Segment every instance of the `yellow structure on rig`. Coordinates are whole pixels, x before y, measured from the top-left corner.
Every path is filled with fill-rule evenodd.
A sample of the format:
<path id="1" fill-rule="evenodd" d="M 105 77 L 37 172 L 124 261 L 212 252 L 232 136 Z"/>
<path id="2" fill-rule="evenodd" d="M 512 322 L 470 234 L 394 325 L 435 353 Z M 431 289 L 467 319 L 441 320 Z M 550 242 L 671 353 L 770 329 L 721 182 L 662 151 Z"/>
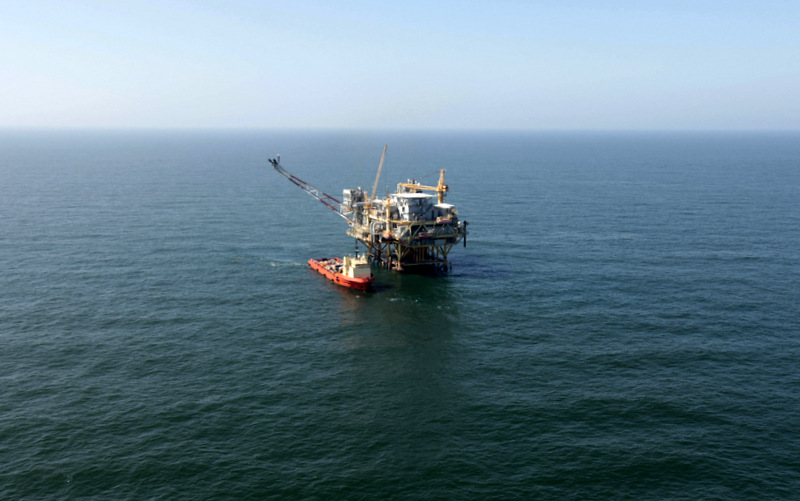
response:
<path id="1" fill-rule="evenodd" d="M 371 196 L 360 188 L 343 190 L 343 201 L 339 201 L 286 171 L 280 164 L 280 157 L 270 160 L 274 168 L 292 182 L 346 219 L 349 225 L 347 233 L 365 246 L 368 260 L 374 265 L 401 272 L 447 271 L 451 266 L 448 255 L 453 246 L 462 240 L 466 246 L 467 222 L 460 220 L 455 206 L 444 201 L 449 188 L 445 183 L 445 172 L 442 168 L 437 186 L 425 186 L 410 178 L 406 183 L 398 183 L 396 192 L 381 198 L 375 196 L 386 152 L 385 146 Z"/>

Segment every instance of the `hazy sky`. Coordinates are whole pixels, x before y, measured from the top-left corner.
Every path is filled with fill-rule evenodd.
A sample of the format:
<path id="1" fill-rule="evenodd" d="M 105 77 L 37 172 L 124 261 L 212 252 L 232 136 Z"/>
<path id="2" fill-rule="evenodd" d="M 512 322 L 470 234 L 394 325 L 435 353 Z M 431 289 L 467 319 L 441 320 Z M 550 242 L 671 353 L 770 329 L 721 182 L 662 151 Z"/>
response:
<path id="1" fill-rule="evenodd" d="M 0 5 L 0 127 L 238 127 L 578 129 L 800 129 L 800 0 L 691 1 L 443 1 L 439 0 L 349 1 L 225 1 L 5 0 Z"/>

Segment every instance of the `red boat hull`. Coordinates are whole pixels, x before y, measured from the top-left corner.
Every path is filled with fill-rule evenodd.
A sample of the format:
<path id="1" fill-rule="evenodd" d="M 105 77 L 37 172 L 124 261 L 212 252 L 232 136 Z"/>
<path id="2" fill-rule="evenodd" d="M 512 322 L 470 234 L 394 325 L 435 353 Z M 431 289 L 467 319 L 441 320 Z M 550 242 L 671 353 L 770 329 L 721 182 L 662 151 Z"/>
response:
<path id="1" fill-rule="evenodd" d="M 341 286 L 364 291 L 368 289 L 374 280 L 374 275 L 367 278 L 349 278 L 337 270 L 341 268 L 343 262 L 341 258 L 332 258 L 310 259 L 308 261 L 309 266 L 335 283 Z"/>

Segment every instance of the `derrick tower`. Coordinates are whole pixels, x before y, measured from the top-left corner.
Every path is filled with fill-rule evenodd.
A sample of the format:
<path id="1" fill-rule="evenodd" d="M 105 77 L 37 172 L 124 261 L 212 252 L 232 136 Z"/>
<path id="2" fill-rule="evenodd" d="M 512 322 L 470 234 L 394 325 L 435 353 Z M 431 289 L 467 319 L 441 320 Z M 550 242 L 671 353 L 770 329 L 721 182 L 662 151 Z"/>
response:
<path id="1" fill-rule="evenodd" d="M 455 206 L 444 201 L 449 188 L 445 181 L 445 172 L 442 168 L 437 186 L 426 186 L 412 179 L 397 185 L 397 191 L 382 198 L 375 195 L 385 157 L 385 146 L 371 194 L 367 194 L 361 187 L 343 190 L 342 202 L 288 172 L 280 165 L 280 155 L 269 161 L 277 171 L 346 220 L 349 227 L 346 233 L 353 237 L 365 247 L 367 256 L 373 265 L 400 272 L 447 271 L 451 266 L 448 255 L 453 246 L 462 241 L 466 246 L 467 222 L 460 220 Z"/>

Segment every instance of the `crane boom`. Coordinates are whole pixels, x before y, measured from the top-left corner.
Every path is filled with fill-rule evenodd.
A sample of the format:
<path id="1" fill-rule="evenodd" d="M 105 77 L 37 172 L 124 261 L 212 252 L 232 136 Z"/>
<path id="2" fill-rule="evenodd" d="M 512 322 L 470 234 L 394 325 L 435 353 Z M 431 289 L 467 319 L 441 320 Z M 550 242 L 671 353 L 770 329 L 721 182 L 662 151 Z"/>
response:
<path id="1" fill-rule="evenodd" d="M 445 184 L 445 170 L 441 168 L 440 177 L 437 186 L 430 186 L 422 185 L 416 182 L 398 183 L 398 187 L 401 187 L 417 193 L 422 190 L 433 191 L 437 192 L 438 196 L 438 203 L 443 203 L 444 201 L 445 194 L 449 189 L 448 185 Z"/>
<path id="2" fill-rule="evenodd" d="M 280 155 L 275 159 L 269 159 L 269 161 L 277 172 L 284 176 L 297 186 L 335 212 L 351 224 L 352 220 L 345 215 L 341 210 L 341 203 L 340 201 L 287 171 L 280 165 Z"/>
<path id="3" fill-rule="evenodd" d="M 387 147 L 386 143 L 384 146 L 382 155 L 379 164 L 376 177 L 370 199 L 370 201 L 374 199 L 381 173 L 382 167 L 384 163 Z"/>

